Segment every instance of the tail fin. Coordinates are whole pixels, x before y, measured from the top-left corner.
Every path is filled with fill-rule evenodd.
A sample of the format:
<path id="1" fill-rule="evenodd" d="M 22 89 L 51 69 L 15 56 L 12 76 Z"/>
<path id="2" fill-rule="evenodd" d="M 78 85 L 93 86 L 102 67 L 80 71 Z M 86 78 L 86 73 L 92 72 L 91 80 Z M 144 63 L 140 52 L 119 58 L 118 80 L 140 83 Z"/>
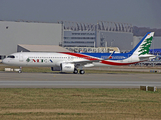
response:
<path id="1" fill-rule="evenodd" d="M 138 56 L 146 54 L 150 53 L 149 52 L 149 51 L 152 41 L 154 34 L 154 32 L 148 32 L 142 39 L 135 47 L 131 52 L 130 50 L 130 53 L 135 54 L 139 55 Z"/>

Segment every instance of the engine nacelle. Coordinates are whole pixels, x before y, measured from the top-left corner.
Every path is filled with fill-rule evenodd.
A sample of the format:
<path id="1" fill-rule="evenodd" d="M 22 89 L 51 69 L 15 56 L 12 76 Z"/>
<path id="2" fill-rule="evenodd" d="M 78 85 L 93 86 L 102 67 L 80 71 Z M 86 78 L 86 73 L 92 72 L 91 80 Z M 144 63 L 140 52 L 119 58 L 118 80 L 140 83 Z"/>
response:
<path id="1" fill-rule="evenodd" d="M 74 64 L 68 63 L 63 63 L 59 66 L 61 67 L 61 71 L 64 72 L 73 72 L 75 67 Z"/>

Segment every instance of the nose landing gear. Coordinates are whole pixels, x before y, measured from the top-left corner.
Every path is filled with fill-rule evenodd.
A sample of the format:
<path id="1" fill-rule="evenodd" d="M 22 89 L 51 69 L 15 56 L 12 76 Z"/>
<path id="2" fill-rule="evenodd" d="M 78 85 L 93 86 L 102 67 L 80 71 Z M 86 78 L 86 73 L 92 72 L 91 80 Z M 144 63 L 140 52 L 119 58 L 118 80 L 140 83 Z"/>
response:
<path id="1" fill-rule="evenodd" d="M 18 72 L 21 73 L 22 73 L 22 68 L 21 66 Z"/>

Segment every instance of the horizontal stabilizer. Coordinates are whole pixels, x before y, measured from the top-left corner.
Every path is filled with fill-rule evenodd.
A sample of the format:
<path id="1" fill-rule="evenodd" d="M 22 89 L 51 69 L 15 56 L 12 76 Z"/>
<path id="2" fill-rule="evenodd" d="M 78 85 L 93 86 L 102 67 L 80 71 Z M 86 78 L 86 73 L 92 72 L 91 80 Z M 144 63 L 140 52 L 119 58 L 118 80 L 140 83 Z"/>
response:
<path id="1" fill-rule="evenodd" d="M 142 60 L 143 59 L 148 59 L 146 58 L 152 59 L 157 57 L 154 55 L 148 54 L 144 54 L 146 55 L 141 55 L 138 57 Z"/>

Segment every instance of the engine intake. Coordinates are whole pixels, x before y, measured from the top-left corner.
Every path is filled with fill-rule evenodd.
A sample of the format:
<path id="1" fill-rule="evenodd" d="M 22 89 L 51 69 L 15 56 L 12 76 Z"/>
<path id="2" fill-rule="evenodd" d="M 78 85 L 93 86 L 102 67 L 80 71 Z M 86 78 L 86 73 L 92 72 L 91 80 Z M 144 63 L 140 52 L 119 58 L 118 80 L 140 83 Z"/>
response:
<path id="1" fill-rule="evenodd" d="M 60 64 L 60 65 L 62 73 L 63 72 L 73 72 L 75 67 L 74 64 L 68 63 L 64 63 Z"/>

